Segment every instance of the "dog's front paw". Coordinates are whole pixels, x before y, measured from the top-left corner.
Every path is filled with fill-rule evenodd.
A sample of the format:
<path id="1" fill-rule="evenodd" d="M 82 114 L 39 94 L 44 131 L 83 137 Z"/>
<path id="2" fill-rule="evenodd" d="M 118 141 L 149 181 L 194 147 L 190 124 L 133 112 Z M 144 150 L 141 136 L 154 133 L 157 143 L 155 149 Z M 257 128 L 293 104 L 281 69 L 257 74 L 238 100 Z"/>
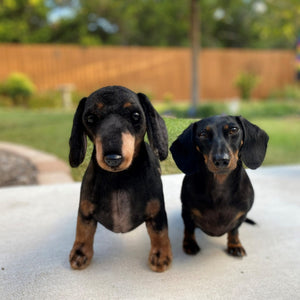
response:
<path id="1" fill-rule="evenodd" d="M 200 250 L 200 248 L 197 243 L 194 239 L 184 239 L 183 244 L 183 249 L 186 254 L 191 255 L 196 255 Z"/>
<path id="2" fill-rule="evenodd" d="M 246 252 L 242 245 L 238 244 L 240 245 L 236 245 L 232 244 L 234 245 L 228 245 L 227 252 L 229 254 L 233 256 L 240 257 L 246 256 Z"/>
<path id="3" fill-rule="evenodd" d="M 89 247 L 82 243 L 76 243 L 75 241 L 75 243 L 72 250 L 71 250 L 69 258 L 70 264 L 73 269 L 78 269 L 78 270 L 86 268 L 90 263 L 93 256 L 93 248 Z"/>
<path id="4" fill-rule="evenodd" d="M 171 266 L 172 258 L 172 253 L 171 248 L 169 245 L 168 247 L 159 249 L 152 248 L 149 255 L 149 263 L 151 270 L 155 271 L 156 272 L 162 272 L 166 270 Z"/>

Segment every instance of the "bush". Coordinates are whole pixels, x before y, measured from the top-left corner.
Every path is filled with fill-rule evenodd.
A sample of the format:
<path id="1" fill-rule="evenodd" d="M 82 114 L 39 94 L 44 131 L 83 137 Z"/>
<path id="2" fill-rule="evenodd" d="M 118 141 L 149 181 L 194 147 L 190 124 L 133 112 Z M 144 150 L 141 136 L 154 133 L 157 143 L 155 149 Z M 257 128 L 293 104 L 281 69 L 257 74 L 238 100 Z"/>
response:
<path id="1" fill-rule="evenodd" d="M 242 105 L 239 113 L 245 117 L 248 118 L 263 118 L 274 117 L 295 116 L 299 116 L 300 114 L 300 105 L 296 103 L 289 102 L 264 101 L 266 102 L 245 103 Z"/>
<path id="2" fill-rule="evenodd" d="M 170 104 L 164 103 L 162 104 L 155 105 L 155 106 L 158 111 L 162 114 L 167 116 L 171 116 L 179 118 L 190 118 L 190 105 L 186 103 L 172 103 Z M 225 113 L 229 113 L 228 107 L 225 103 L 221 103 L 217 102 L 219 103 L 202 103 L 196 107 L 196 114 L 193 118 L 203 118 L 211 116 Z"/>
<path id="3" fill-rule="evenodd" d="M 204 104 L 200 104 L 197 108 L 197 117 L 200 118 L 204 118 L 215 115 L 219 115 L 224 113 L 228 113 L 228 109 L 226 105 L 223 103 L 202 103 Z"/>
<path id="4" fill-rule="evenodd" d="M 296 116 L 300 116 L 300 102 L 294 101 L 260 101 L 244 102 L 239 105 L 234 112 L 230 107 L 230 103 L 222 102 L 201 103 L 197 107 L 195 119 L 203 118 L 208 117 L 214 115 L 226 114 L 233 115 L 241 115 L 247 118 L 266 118 L 275 117 Z M 168 105 L 164 104 L 156 104 L 155 106 L 159 113 L 163 115 L 171 116 L 179 118 L 189 118 L 189 109 L 190 105 L 187 103 L 173 103 L 170 105 Z"/>
<path id="5" fill-rule="evenodd" d="M 275 90 L 270 94 L 269 98 L 271 99 L 280 100 L 296 100 L 300 101 L 300 86 L 294 85 L 288 85 L 280 89 Z"/>
<path id="6" fill-rule="evenodd" d="M 247 72 L 243 72 L 236 78 L 235 83 L 235 85 L 238 89 L 239 90 L 240 98 L 243 100 L 249 100 L 254 89 L 258 84 L 260 80 L 258 76 L 252 73 Z"/>
<path id="7" fill-rule="evenodd" d="M 35 94 L 28 100 L 27 107 L 31 109 L 50 108 L 62 108 L 62 100 L 61 93 L 58 91 L 48 91 L 46 92 L 40 92 Z"/>
<path id="8" fill-rule="evenodd" d="M 12 101 L 10 97 L 6 96 L 4 96 L 0 91 L 0 107 L 11 107 L 12 105 Z M 0 88 L 1 90 L 1 85 Z"/>
<path id="9" fill-rule="evenodd" d="M 33 93 L 34 93 L 36 89 L 34 84 L 33 83 L 25 74 L 19 73 L 13 73 L 1 84 L 0 89 L 0 93 L 5 96 L 10 97 L 12 100 L 14 105 L 23 105 L 27 106 L 28 104 L 28 100 Z"/>

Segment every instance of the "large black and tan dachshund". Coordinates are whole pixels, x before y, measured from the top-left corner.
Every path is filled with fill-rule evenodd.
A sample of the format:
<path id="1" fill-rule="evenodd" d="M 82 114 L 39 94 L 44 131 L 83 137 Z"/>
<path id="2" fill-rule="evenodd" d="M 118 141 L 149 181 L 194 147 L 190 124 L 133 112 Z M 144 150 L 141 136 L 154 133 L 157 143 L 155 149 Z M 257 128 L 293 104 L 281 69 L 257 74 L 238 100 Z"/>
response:
<path id="1" fill-rule="evenodd" d="M 246 252 L 239 239 L 238 230 L 243 221 L 247 221 L 246 217 L 248 212 L 251 208 L 254 200 L 254 193 L 252 185 L 243 167 L 242 162 L 251 169 L 257 169 L 262 163 L 265 156 L 268 140 L 268 135 L 261 129 L 242 117 L 226 116 L 213 116 L 191 124 L 177 139 L 171 146 L 171 151 L 176 164 L 186 175 L 183 181 L 181 194 L 182 208 L 182 215 L 184 223 L 184 232 L 183 249 L 188 254 L 196 254 L 200 249 L 196 241 L 194 232 L 195 228 L 199 228 L 207 234 L 213 236 L 220 236 L 228 232 L 227 252 L 234 256 L 245 256 Z"/>
<path id="2" fill-rule="evenodd" d="M 71 167 L 77 167 L 84 161 L 87 145 L 86 135 L 93 142 L 94 147 L 90 161 L 82 181 L 75 242 L 69 258 L 71 267 L 75 269 L 84 269 L 90 262 L 93 255 L 93 243 L 96 227 L 98 222 L 113 232 L 122 233 L 128 232 L 145 222 L 150 237 L 151 247 L 149 258 L 150 269 L 161 273 L 171 265 L 172 255 L 168 233 L 168 229 L 160 171 L 159 160 L 165 160 L 168 154 L 168 137 L 165 123 L 153 107 L 147 97 L 142 93 L 137 94 L 126 88 L 118 86 L 112 86 L 99 89 L 86 98 L 81 100 L 75 113 L 70 141 L 70 152 L 69 159 Z M 143 140 L 147 131 L 150 146 Z"/>

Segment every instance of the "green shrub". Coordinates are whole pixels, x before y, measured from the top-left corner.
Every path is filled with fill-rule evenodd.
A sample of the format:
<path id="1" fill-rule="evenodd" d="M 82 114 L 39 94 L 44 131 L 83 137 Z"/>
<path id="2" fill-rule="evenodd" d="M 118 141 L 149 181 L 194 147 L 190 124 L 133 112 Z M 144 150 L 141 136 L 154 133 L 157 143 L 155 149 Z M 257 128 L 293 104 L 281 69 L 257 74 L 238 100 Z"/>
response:
<path id="1" fill-rule="evenodd" d="M 27 107 L 33 109 L 48 108 L 62 108 L 62 97 L 60 92 L 58 91 L 48 91 L 46 92 L 40 92 L 35 94 L 31 97 L 29 98 Z"/>
<path id="2" fill-rule="evenodd" d="M 294 85 L 288 85 L 280 89 L 277 89 L 271 92 L 269 96 L 270 99 L 279 100 L 295 100 L 300 101 L 300 86 Z"/>
<path id="3" fill-rule="evenodd" d="M 264 118 L 275 117 L 296 116 L 300 116 L 300 102 L 294 101 L 274 101 L 271 100 L 267 101 L 260 101 L 244 102 L 240 103 L 235 111 L 230 110 L 230 103 L 222 102 L 202 103 L 197 106 L 196 115 L 195 117 L 196 119 L 208 117 L 214 115 L 226 114 L 233 115 L 242 115 L 246 118 L 254 118 L 259 117 Z M 155 106 L 158 111 L 163 115 L 165 115 L 180 118 L 189 118 L 189 107 L 190 107 L 188 103 L 173 103 L 170 105 L 164 104 L 156 104 Z"/>
<path id="4" fill-rule="evenodd" d="M 237 87 L 239 91 L 240 97 L 243 100 L 249 100 L 254 89 L 258 84 L 260 80 L 260 78 L 256 75 L 252 73 L 248 72 L 243 72 L 239 74 L 234 83 L 236 87 Z"/>
<path id="5" fill-rule="evenodd" d="M 196 112 L 197 117 L 201 118 L 205 118 L 210 116 L 223 114 L 224 113 L 228 113 L 228 110 L 225 104 L 223 103 L 202 103 L 204 104 L 200 104 L 197 108 L 197 114 Z"/>
<path id="6" fill-rule="evenodd" d="M 75 90 L 73 91 L 72 92 L 72 105 L 75 109 L 77 107 L 81 99 L 90 95 L 87 93 L 82 92 Z M 61 96 L 61 93 L 60 94 Z M 62 96 L 61 97 L 62 99 Z"/>
<path id="7" fill-rule="evenodd" d="M 11 98 L 2 94 L 0 90 L 0 107 L 10 107 L 12 106 L 12 102 Z M 1 87 L 0 85 L 0 89 L 1 91 Z"/>
<path id="8" fill-rule="evenodd" d="M 164 102 L 162 105 L 156 105 L 156 108 L 160 113 L 164 115 L 171 116 L 179 118 L 190 118 L 190 105 L 186 103 L 184 104 L 180 103 L 176 103 L 168 104 Z M 228 109 L 226 104 L 217 102 L 219 103 L 203 103 L 198 105 L 196 109 L 196 113 L 195 118 L 203 118 L 215 115 L 226 113 L 228 113 Z"/>
<path id="9" fill-rule="evenodd" d="M 174 99 L 174 95 L 172 93 L 168 92 L 164 94 L 163 97 L 163 103 L 167 104 L 171 104 Z"/>
<path id="10" fill-rule="evenodd" d="M 33 93 L 35 92 L 36 88 L 34 84 L 25 74 L 19 73 L 13 73 L 1 84 L 0 91 L 2 95 L 10 97 L 12 99 L 13 105 L 23 105 L 27 106 L 28 104 L 28 100 Z"/>
<path id="11" fill-rule="evenodd" d="M 265 117 L 282 117 L 287 116 L 300 115 L 300 105 L 294 102 L 286 102 L 280 101 L 282 102 L 270 101 L 266 101 L 262 102 L 248 103 L 243 103 L 240 110 L 240 114 L 247 118 Z"/>

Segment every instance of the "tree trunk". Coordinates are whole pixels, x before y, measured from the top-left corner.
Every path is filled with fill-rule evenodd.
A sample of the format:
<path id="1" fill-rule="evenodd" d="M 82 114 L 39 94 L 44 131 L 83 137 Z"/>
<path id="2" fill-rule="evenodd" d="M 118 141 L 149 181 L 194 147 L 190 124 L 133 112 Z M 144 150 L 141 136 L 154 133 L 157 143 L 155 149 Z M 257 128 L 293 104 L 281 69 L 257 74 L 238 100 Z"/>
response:
<path id="1" fill-rule="evenodd" d="M 193 117 L 196 115 L 196 109 L 198 102 L 200 93 L 199 82 L 198 62 L 199 52 L 200 47 L 199 46 L 199 23 L 200 25 L 199 18 L 199 7 L 198 0 L 190 0 L 190 14 L 191 48 L 191 81 L 192 79 L 191 86 L 191 101 L 190 116 Z"/>

